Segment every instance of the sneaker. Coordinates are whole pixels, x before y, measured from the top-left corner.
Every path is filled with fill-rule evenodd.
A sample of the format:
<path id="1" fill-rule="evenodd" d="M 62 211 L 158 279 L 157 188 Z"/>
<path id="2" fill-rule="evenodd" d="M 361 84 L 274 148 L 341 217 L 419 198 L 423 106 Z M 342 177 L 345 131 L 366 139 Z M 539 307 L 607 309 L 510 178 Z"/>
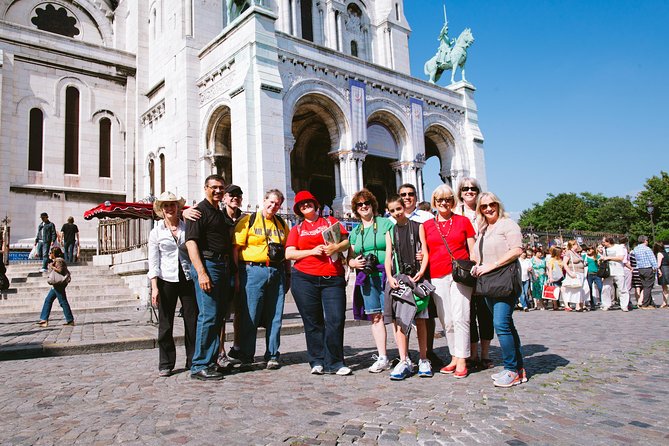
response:
<path id="1" fill-rule="evenodd" d="M 280 364 L 278 360 L 274 358 L 268 360 L 266 366 L 267 369 L 270 370 L 275 370 L 280 368 Z"/>
<path id="2" fill-rule="evenodd" d="M 379 373 L 386 370 L 390 369 L 390 364 L 386 356 L 381 356 L 373 355 L 373 359 L 377 361 L 367 370 L 371 373 Z"/>
<path id="3" fill-rule="evenodd" d="M 524 368 L 521 368 L 519 372 L 519 374 L 521 379 L 521 383 L 526 383 L 528 380 L 526 372 Z"/>
<path id="4" fill-rule="evenodd" d="M 224 352 L 218 355 L 217 363 L 218 367 L 222 369 L 227 369 L 225 370 L 232 368 L 237 365 L 239 365 L 243 362 L 238 359 L 234 358 L 229 358 Z"/>
<path id="5" fill-rule="evenodd" d="M 310 373 L 314 375 L 323 375 L 324 373 L 324 369 L 322 365 L 317 365 L 313 367 L 312 368 Z"/>
<path id="6" fill-rule="evenodd" d="M 601 310 L 604 311 L 608 311 L 611 309 L 608 307 L 601 307 Z"/>
<path id="7" fill-rule="evenodd" d="M 427 359 L 420 359 L 418 365 L 418 376 L 422 378 L 428 378 L 433 376 L 432 368 L 431 366 L 431 362 Z"/>
<path id="8" fill-rule="evenodd" d="M 497 373 L 491 375 L 491 379 L 494 381 L 502 377 L 506 372 L 506 371 L 504 368 L 503 370 Z"/>
<path id="9" fill-rule="evenodd" d="M 390 379 L 400 381 L 398 380 L 403 380 L 411 376 L 412 372 L 412 367 L 409 361 L 400 361 L 390 374 Z"/>
<path id="10" fill-rule="evenodd" d="M 167 377 L 171 376 L 173 372 L 172 369 L 160 369 L 159 372 L 158 376 L 161 377 Z"/>
<path id="11" fill-rule="evenodd" d="M 519 373 L 507 370 L 505 370 L 503 374 L 499 378 L 494 381 L 494 386 L 498 387 L 502 387 L 506 388 L 521 384 L 521 377 Z"/>
<path id="12" fill-rule="evenodd" d="M 43 268 L 42 268 L 37 272 L 44 273 L 48 272 L 48 270 Z"/>
<path id="13" fill-rule="evenodd" d="M 351 374 L 352 372 L 352 371 L 349 367 L 343 366 L 338 369 L 335 374 L 341 376 L 346 376 Z"/>

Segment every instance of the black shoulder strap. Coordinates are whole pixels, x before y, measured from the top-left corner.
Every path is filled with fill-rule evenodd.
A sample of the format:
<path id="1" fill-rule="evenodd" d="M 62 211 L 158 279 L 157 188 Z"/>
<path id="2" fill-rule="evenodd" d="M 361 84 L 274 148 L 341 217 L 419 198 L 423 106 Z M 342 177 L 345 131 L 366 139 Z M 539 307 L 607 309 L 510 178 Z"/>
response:
<path id="1" fill-rule="evenodd" d="M 253 225 L 256 219 L 257 215 L 257 211 L 253 213 L 252 213 L 249 218 L 247 228 L 250 229 Z"/>
<path id="2" fill-rule="evenodd" d="M 487 228 L 487 227 L 481 232 L 480 236 L 479 249 L 479 257 L 480 255 L 479 261 L 479 265 L 482 265 L 483 261 L 483 245 Z"/>

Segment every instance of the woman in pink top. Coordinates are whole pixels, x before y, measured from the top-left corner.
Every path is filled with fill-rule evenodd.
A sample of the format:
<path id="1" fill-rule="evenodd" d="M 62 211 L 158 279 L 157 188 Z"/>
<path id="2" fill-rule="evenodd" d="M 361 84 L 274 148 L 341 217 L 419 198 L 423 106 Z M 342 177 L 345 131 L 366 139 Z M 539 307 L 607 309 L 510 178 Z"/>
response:
<path id="1" fill-rule="evenodd" d="M 479 197 L 477 209 L 477 219 L 480 231 L 472 257 L 478 263 L 472 270 L 472 275 L 481 276 L 506 265 L 517 262 L 522 250 L 522 237 L 520 227 L 506 213 L 501 202 L 496 195 L 490 192 L 484 192 Z M 507 297 L 491 296 L 485 296 L 486 301 L 493 314 L 493 324 L 499 340 L 505 369 L 499 373 L 492 375 L 496 387 L 510 387 L 526 381 L 520 340 L 512 318 L 515 302 L 517 295 L 511 295 Z"/>

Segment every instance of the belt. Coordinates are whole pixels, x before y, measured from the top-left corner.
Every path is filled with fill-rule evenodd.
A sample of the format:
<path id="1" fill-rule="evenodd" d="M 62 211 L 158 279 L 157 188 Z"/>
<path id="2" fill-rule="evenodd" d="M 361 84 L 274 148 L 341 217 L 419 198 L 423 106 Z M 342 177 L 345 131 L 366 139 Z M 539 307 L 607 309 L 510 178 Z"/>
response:
<path id="1" fill-rule="evenodd" d="M 207 250 L 203 250 L 202 253 L 203 258 L 207 259 L 208 260 L 227 261 L 229 258 L 229 254 L 225 253 L 219 253 L 212 251 Z"/>
<path id="2" fill-rule="evenodd" d="M 251 266 L 264 267 L 268 267 L 270 266 L 276 268 L 282 263 L 280 262 L 268 262 L 270 263 L 264 262 L 256 262 L 244 261 L 245 264 Z"/>

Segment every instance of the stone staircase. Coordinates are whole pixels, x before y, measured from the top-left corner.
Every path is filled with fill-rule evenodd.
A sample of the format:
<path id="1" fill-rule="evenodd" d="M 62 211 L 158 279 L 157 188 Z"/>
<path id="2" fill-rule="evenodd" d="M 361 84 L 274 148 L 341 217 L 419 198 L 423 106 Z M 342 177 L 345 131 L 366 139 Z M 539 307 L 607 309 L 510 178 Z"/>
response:
<path id="1" fill-rule="evenodd" d="M 67 297 L 75 317 L 77 313 L 125 311 L 140 309 L 140 301 L 137 296 L 128 286 L 122 278 L 106 267 L 94 266 L 90 264 L 77 264 L 68 266 L 72 279 L 67 288 Z M 7 269 L 7 275 L 11 283 L 10 289 L 0 294 L 0 316 L 25 316 L 32 315 L 38 318 L 45 298 L 51 287 L 47 284 L 46 279 L 47 274 L 38 272 L 39 263 L 10 265 Z M 60 307 L 56 299 L 52 312 L 61 312 Z"/>

